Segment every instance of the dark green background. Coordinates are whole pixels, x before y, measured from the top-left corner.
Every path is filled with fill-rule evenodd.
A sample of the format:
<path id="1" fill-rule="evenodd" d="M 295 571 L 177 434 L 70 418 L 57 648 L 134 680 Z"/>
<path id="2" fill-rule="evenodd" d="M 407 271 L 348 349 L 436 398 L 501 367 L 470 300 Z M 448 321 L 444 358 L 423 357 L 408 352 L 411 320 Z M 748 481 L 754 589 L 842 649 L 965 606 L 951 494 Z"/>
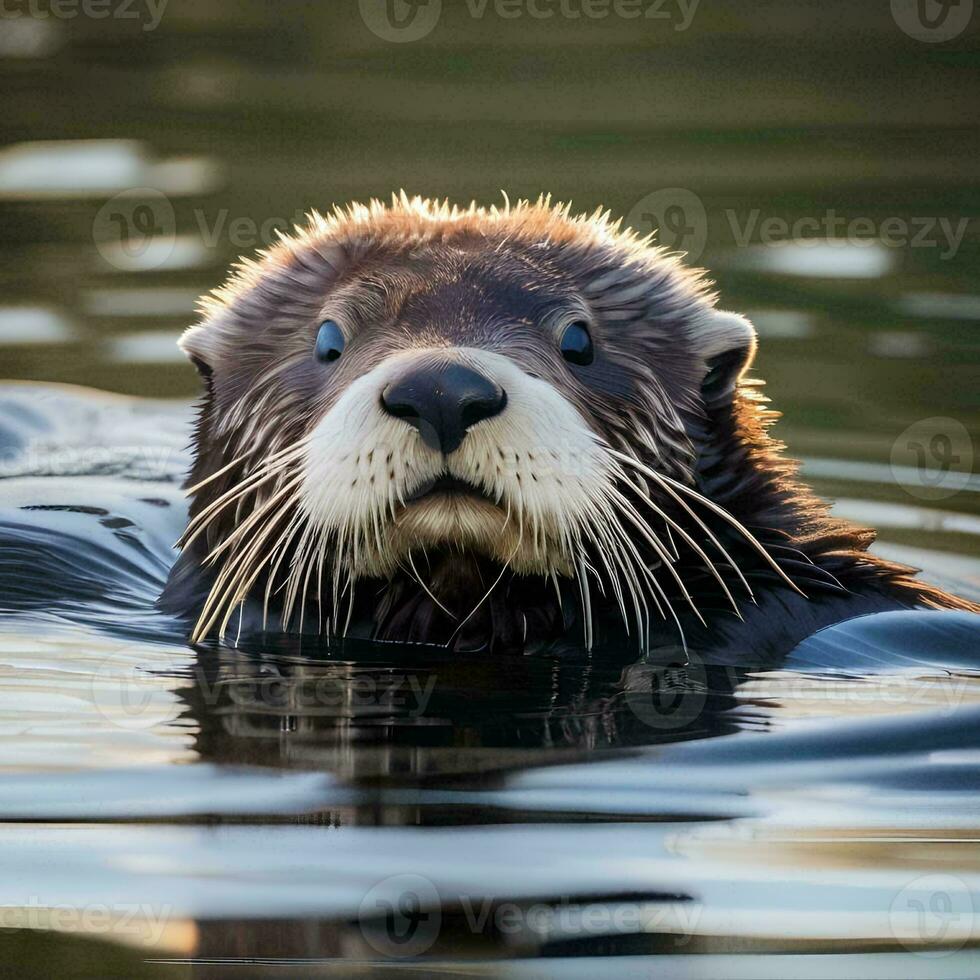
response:
<path id="1" fill-rule="evenodd" d="M 225 217 L 255 223 L 397 190 L 489 203 L 547 191 L 583 210 L 602 204 L 620 216 L 658 188 L 684 188 L 701 197 L 708 222 L 708 243 L 700 259 L 717 279 L 724 305 L 748 312 L 787 310 L 804 316 L 809 334 L 789 337 L 763 334 L 757 366 L 785 420 L 778 429 L 797 453 L 887 461 L 896 436 L 917 419 L 943 414 L 977 431 L 979 219 L 980 14 L 956 40 L 929 45 L 902 32 L 887 0 L 700 1 L 688 30 L 680 30 L 675 1 L 663 5 L 670 19 L 500 17 L 491 2 L 478 19 L 464 0 L 444 0 L 438 25 L 422 40 L 398 45 L 374 36 L 351 0 L 327 3 L 169 0 L 154 31 L 140 2 L 142 20 L 77 18 L 58 22 L 57 46 L 46 58 L 1 60 L 4 141 L 107 138 L 140 140 L 158 158 L 205 157 L 218 166 L 218 182 L 174 199 L 177 231 L 191 235 Z M 144 330 L 177 332 L 193 319 L 192 295 L 215 286 L 240 250 L 226 232 L 196 268 L 125 274 L 107 265 L 93 245 L 93 223 L 106 198 L 0 201 L 3 303 L 52 306 L 72 322 L 77 333 L 69 344 L 0 346 L 5 376 L 66 381 L 145 395 L 190 395 L 195 389 L 194 373 L 179 362 L 134 364 L 112 357 L 107 337 Z M 889 273 L 871 278 L 784 275 L 747 266 L 726 214 L 744 223 L 754 208 L 765 217 L 821 219 L 830 208 L 849 220 L 970 219 L 964 242 L 953 258 L 937 247 L 893 247 Z M 152 296 L 138 318 L 99 313 L 102 290 L 185 289 L 183 308 L 154 315 Z M 901 304 L 913 292 L 972 296 L 972 314 L 911 316 Z"/>

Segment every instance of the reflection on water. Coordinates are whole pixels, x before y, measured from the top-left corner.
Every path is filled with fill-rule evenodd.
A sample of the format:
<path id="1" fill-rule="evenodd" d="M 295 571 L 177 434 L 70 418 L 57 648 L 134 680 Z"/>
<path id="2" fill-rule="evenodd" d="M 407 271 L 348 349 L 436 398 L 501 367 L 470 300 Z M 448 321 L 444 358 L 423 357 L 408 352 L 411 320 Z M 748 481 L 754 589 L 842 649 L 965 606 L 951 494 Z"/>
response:
<path id="1" fill-rule="evenodd" d="M 20 344 L 51 344 L 64 343 L 71 337 L 72 328 L 65 318 L 50 310 L 40 307 L 0 307 L 0 343 L 5 345 Z"/>
<path id="2" fill-rule="evenodd" d="M 167 195 L 180 195 L 210 190 L 217 180 L 217 170 L 205 160 L 176 159 L 157 162 L 150 159 L 148 147 L 134 141 L 116 140 L 86 140 L 82 141 L 57 141 L 16 144 L 0 152 L 0 199 L 17 200 L 100 198 L 131 191 L 135 188 L 149 188 Z"/>
<path id="3" fill-rule="evenodd" d="M 743 249 L 734 260 L 748 268 L 783 275 L 838 279 L 858 279 L 883 277 L 897 266 L 897 257 L 883 245 L 871 240 L 858 243 L 844 240 L 806 241 L 787 241 Z"/>
<path id="4" fill-rule="evenodd" d="M 4 376 L 87 386 L 5 385 L 0 391 L 0 725 L 0 952 L 20 976 L 246 976 L 409 972 L 524 976 L 973 977 L 979 974 L 980 658 L 968 624 L 947 618 L 938 635 L 901 623 L 816 638 L 785 663 L 713 664 L 709 652 L 664 651 L 640 663 L 630 651 L 556 649 L 540 656 L 490 659 L 371 644 L 186 647 L 177 625 L 152 610 L 185 517 L 181 494 L 194 375 L 172 342 L 234 257 L 271 244 L 298 212 L 398 189 L 490 202 L 549 189 L 585 211 L 601 203 L 624 215 L 667 188 L 698 205 L 678 226 L 702 247 L 727 306 L 750 312 L 762 338 L 758 367 L 786 420 L 776 429 L 841 516 L 879 526 L 882 555 L 925 567 L 928 579 L 975 598 L 980 594 L 980 499 L 975 468 L 978 251 L 975 32 L 943 45 L 923 45 L 899 30 L 885 5 L 778 3 L 732 13 L 703 3 L 685 32 L 653 19 L 509 19 L 451 4 L 423 42 L 391 45 L 368 31 L 353 5 L 171 0 L 151 32 L 139 18 L 4 19 L 0 39 L 7 147 L 0 149 L 0 220 L 4 228 L 0 346 Z"/>
<path id="5" fill-rule="evenodd" d="M 5 793 L 0 805 L 0 905 L 6 926 L 90 933 L 150 949 L 157 959 L 293 957 L 372 961 L 395 966 L 410 954 L 436 966 L 474 957 L 804 953 L 841 948 L 882 952 L 930 947 L 954 972 L 977 968 L 974 898 L 980 888 L 975 797 L 980 784 L 980 663 L 975 656 L 952 672 L 924 655 L 913 664 L 861 661 L 849 671 L 811 659 L 797 670 L 733 670 L 696 662 L 642 663 L 581 654 L 491 661 L 365 644 L 300 650 L 280 642 L 251 650 L 130 645 L 122 649 L 75 631 L 31 641 L 23 633 L 5 637 L 4 711 Z M 902 958 L 875 962 L 875 975 L 903 975 Z"/>
<path id="6" fill-rule="evenodd" d="M 196 975 L 249 974 L 248 961 L 302 958 L 341 972 L 355 961 L 388 969 L 419 962 L 451 972 L 490 960 L 517 974 L 542 956 L 555 976 L 611 956 L 636 970 L 653 954 L 688 974 L 691 954 L 725 975 L 769 975 L 776 963 L 807 964 L 809 955 L 870 955 L 875 975 L 965 975 L 979 966 L 973 904 L 980 891 L 976 794 L 980 786 L 980 668 L 972 616 L 939 613 L 925 623 L 888 620 L 813 637 L 782 663 L 715 663 L 709 651 L 659 650 L 640 660 L 628 648 L 586 652 L 570 644 L 526 657 L 451 656 L 432 649 L 359 641 L 184 645 L 174 624 L 151 608 L 186 517 L 176 485 L 186 465 L 187 405 L 104 397 L 88 391 L 13 385 L 0 392 L 9 477 L 0 484 L 0 520 L 7 562 L 0 569 L 7 619 L 0 641 L 0 925 L 24 932 L 81 934 L 132 948 L 169 976 L 193 959 Z M 890 522 L 929 540 L 935 529 L 975 536 L 972 516 L 894 504 Z M 923 549 L 932 573 L 975 595 L 943 553 Z M 929 973 L 933 960 L 907 957 L 922 948 L 941 955 L 945 972 Z M 842 506 L 859 516 L 874 505 L 853 497 Z"/>

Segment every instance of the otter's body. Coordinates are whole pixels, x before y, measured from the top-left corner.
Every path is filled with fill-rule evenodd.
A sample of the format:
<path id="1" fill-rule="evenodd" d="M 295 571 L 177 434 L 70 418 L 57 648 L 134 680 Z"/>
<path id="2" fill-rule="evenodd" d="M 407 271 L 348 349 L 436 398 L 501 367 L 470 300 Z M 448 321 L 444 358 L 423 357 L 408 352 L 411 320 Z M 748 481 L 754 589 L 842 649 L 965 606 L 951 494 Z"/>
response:
<path id="1" fill-rule="evenodd" d="M 190 524 L 161 603 L 193 620 L 193 638 L 241 630 L 356 635 L 469 649 L 525 650 L 570 635 L 590 645 L 626 631 L 645 648 L 679 642 L 732 650 L 785 651 L 822 626 L 871 612 L 916 608 L 975 608 L 915 579 L 913 571 L 868 554 L 874 532 L 835 520 L 802 485 L 765 431 L 774 417 L 744 374 L 756 348 L 754 332 L 745 318 L 719 311 L 702 275 L 597 216 L 575 218 L 542 202 L 502 210 L 456 209 L 405 198 L 322 217 L 255 263 L 247 263 L 205 306 L 205 319 L 181 340 L 208 388 L 196 433 Z"/>

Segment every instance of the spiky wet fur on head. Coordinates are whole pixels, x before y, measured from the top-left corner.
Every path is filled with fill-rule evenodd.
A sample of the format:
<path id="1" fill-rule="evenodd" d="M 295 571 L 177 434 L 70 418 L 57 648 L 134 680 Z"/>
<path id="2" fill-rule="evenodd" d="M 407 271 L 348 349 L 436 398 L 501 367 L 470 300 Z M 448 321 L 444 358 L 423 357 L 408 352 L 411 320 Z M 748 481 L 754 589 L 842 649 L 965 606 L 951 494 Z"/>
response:
<path id="1" fill-rule="evenodd" d="M 755 576 L 783 588 L 843 590 L 842 574 L 928 603 L 930 592 L 899 569 L 864 555 L 871 536 L 828 519 L 825 508 L 796 484 L 765 431 L 770 418 L 752 385 L 740 380 L 756 348 L 753 329 L 743 317 L 718 311 L 704 275 L 598 213 L 576 217 L 544 200 L 499 208 L 457 207 L 400 196 L 387 207 L 377 202 L 311 217 L 308 226 L 236 271 L 203 305 L 204 321 L 186 332 L 180 343 L 206 378 L 207 394 L 200 418 L 184 564 L 205 570 L 208 586 L 194 635 L 223 630 L 243 602 L 259 602 L 272 629 L 306 629 L 341 631 L 366 599 L 376 635 L 452 643 L 461 632 L 518 635 L 559 630 L 569 619 L 560 597 L 573 582 L 586 643 L 599 593 L 646 642 L 661 618 L 680 631 L 683 617 L 708 625 L 695 600 L 700 593 L 737 615 Z M 379 394 L 394 371 L 410 361 L 464 362 L 493 378 L 509 393 L 505 412 L 472 427 L 457 452 L 445 457 L 424 445 L 417 431 L 380 410 Z M 588 367 L 566 364 L 557 347 L 562 328 L 575 320 L 589 323 L 597 355 Z M 405 504 L 415 489 L 443 472 L 481 488 L 486 499 L 433 499 Z M 340 324 L 348 344 L 337 363 L 325 366 L 312 356 L 317 327 L 327 318 Z"/>

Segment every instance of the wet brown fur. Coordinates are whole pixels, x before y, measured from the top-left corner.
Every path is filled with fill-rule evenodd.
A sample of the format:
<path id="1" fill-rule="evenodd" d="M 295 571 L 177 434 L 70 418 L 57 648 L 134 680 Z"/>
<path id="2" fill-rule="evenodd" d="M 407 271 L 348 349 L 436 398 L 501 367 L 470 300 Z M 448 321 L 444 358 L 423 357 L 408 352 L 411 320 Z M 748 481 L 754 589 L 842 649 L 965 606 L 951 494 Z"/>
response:
<path id="1" fill-rule="evenodd" d="M 832 518 L 826 505 L 797 480 L 795 465 L 767 432 L 776 416 L 744 373 L 754 353 L 752 342 L 716 355 L 705 349 L 705 326 L 713 315 L 716 298 L 703 274 L 612 223 L 605 213 L 576 217 L 544 200 L 498 209 L 457 209 L 445 204 L 398 197 L 387 207 L 377 202 L 311 218 L 310 225 L 260 257 L 241 264 L 226 284 L 203 302 L 204 323 L 188 333 L 184 347 L 203 372 L 208 387 L 195 435 L 196 457 L 189 483 L 195 486 L 241 455 L 246 457 L 194 494 L 191 518 L 274 453 L 306 435 L 351 381 L 390 354 L 409 347 L 474 346 L 505 353 L 521 367 L 558 387 L 610 445 L 699 490 L 746 525 L 813 602 L 846 609 L 926 607 L 978 610 L 977 606 L 917 580 L 914 570 L 869 554 L 874 531 Z M 182 556 L 164 598 L 173 606 L 193 606 L 207 589 L 203 560 L 263 498 L 260 489 L 220 515 Z M 593 325 L 597 357 L 593 366 L 569 373 L 547 325 L 579 308 Z M 326 317 L 347 318 L 357 339 L 327 377 L 311 355 L 317 325 Z M 786 596 L 786 617 L 796 609 L 770 571 L 741 551 L 749 577 Z M 638 474 L 632 492 L 670 506 L 652 483 Z M 701 582 L 701 594 L 711 609 L 712 585 Z"/>

